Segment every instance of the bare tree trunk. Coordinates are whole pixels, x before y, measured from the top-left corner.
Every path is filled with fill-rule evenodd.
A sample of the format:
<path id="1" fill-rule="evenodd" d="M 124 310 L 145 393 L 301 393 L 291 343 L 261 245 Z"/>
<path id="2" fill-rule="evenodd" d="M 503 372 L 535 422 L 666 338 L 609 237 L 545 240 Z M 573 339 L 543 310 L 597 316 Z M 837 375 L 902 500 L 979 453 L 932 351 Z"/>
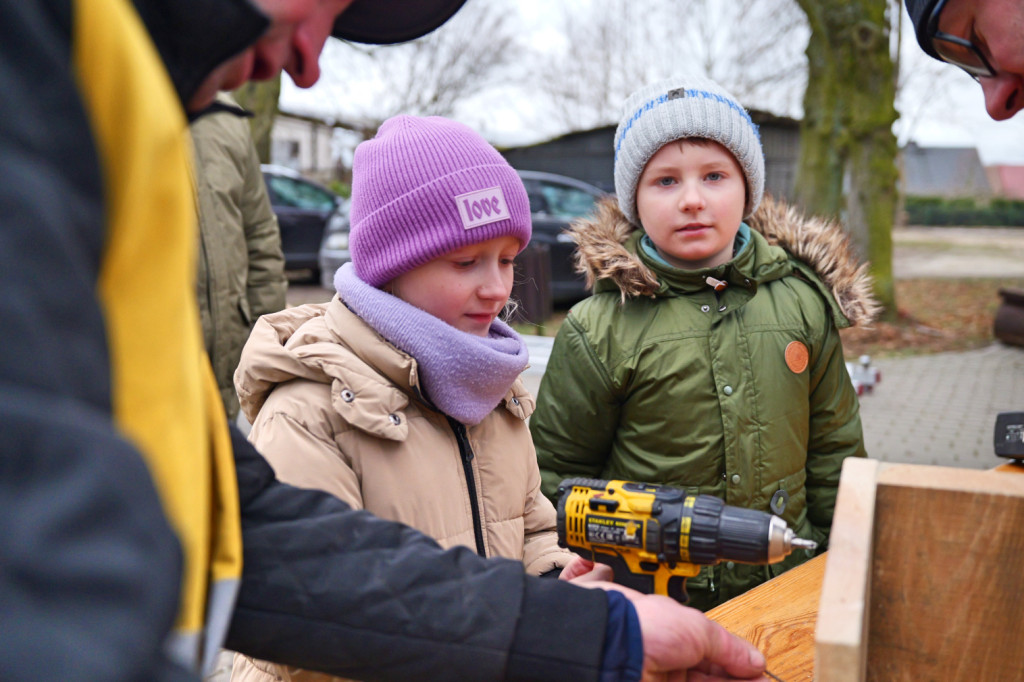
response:
<path id="1" fill-rule="evenodd" d="M 811 30 L 807 51 L 809 69 L 801 134 L 801 148 L 796 191 L 797 200 L 807 212 L 842 218 L 859 253 L 870 261 L 876 295 L 885 308 L 885 316 L 891 319 L 897 313 L 892 272 L 892 233 L 897 201 L 897 144 L 891 128 L 897 117 L 895 106 L 895 77 L 889 42 L 890 30 L 886 0 L 797 0 L 807 15 Z"/>
<path id="2" fill-rule="evenodd" d="M 268 81 L 256 82 L 248 82 L 232 93 L 242 107 L 251 111 L 254 115 L 250 122 L 253 139 L 260 159 L 262 163 L 269 163 L 271 155 L 271 132 L 275 118 L 278 112 L 278 103 L 280 91 L 280 74 Z"/>

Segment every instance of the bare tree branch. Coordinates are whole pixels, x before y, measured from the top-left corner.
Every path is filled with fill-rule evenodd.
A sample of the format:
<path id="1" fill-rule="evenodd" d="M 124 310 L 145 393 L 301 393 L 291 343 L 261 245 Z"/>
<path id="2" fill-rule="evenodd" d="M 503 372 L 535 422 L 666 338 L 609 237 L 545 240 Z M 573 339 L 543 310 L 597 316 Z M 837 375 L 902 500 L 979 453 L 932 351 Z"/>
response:
<path id="1" fill-rule="evenodd" d="M 334 110 L 336 124 L 351 130 L 372 134 L 383 121 L 396 114 L 454 116 L 461 103 L 498 83 L 507 84 L 516 80 L 521 72 L 513 69 L 525 47 L 519 44 L 513 0 L 476 0 L 470 3 L 442 28 L 418 40 L 399 46 L 379 47 L 342 43 L 332 44 L 325 52 L 322 82 L 316 89 L 334 102 L 319 102 L 320 108 Z"/>
<path id="2" fill-rule="evenodd" d="M 669 3 L 646 0 L 595 0 L 586 12 L 575 6 L 565 9 L 560 23 L 565 42 L 550 58 L 560 68 L 541 73 L 540 82 L 542 90 L 552 99 L 552 108 L 568 129 L 583 129 L 616 121 L 623 98 L 642 84 L 680 73 L 696 73 L 712 77 L 748 105 L 788 114 L 797 113 L 806 75 L 804 51 L 809 33 L 803 13 L 792 0 L 679 0 Z"/>

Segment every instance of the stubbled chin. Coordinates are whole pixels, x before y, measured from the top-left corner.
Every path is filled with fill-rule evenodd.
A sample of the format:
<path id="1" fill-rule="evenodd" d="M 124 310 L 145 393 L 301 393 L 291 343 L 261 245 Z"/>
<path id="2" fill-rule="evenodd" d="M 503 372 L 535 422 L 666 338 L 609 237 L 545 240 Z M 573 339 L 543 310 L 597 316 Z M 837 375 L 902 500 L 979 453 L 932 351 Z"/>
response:
<path id="1" fill-rule="evenodd" d="M 224 90 L 234 90 L 248 81 L 251 76 L 253 61 L 253 51 L 250 49 L 215 68 L 200 85 L 187 104 L 187 111 L 194 113 L 199 112 L 212 104 L 218 92 Z"/>
<path id="2" fill-rule="evenodd" d="M 228 90 L 233 90 L 241 86 L 253 77 L 254 54 L 254 50 L 249 49 L 240 55 L 232 59 L 224 76 L 221 89 Z"/>

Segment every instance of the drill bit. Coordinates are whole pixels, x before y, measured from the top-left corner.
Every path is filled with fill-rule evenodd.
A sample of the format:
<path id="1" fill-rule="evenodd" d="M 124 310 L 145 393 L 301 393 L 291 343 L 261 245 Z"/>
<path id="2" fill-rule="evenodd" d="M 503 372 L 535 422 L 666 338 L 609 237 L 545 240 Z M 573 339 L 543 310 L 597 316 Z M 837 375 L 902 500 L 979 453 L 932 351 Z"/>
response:
<path id="1" fill-rule="evenodd" d="M 812 540 L 795 537 L 790 541 L 793 548 L 800 548 L 808 550 L 815 550 L 819 544 Z"/>
<path id="2" fill-rule="evenodd" d="M 778 682 L 784 682 L 781 678 L 772 673 L 766 669 L 765 674 L 769 677 Z"/>

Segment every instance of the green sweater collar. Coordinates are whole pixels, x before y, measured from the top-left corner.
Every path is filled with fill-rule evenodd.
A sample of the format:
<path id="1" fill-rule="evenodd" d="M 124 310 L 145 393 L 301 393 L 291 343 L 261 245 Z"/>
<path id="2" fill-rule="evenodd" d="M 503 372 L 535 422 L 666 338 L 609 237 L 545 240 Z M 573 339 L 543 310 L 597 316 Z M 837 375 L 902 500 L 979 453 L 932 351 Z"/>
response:
<path id="1" fill-rule="evenodd" d="M 792 268 L 784 251 L 777 247 L 771 247 L 762 236 L 752 230 L 746 224 L 742 224 L 736 239 L 733 258 L 726 263 L 714 267 L 695 270 L 685 270 L 669 264 L 658 254 L 646 234 L 639 231 L 626 243 L 641 261 L 654 272 L 661 284 L 659 292 L 663 295 L 692 293 L 713 286 L 713 280 L 719 280 L 734 288 L 738 288 L 753 292 L 759 283 L 783 277 L 791 272 Z"/>

